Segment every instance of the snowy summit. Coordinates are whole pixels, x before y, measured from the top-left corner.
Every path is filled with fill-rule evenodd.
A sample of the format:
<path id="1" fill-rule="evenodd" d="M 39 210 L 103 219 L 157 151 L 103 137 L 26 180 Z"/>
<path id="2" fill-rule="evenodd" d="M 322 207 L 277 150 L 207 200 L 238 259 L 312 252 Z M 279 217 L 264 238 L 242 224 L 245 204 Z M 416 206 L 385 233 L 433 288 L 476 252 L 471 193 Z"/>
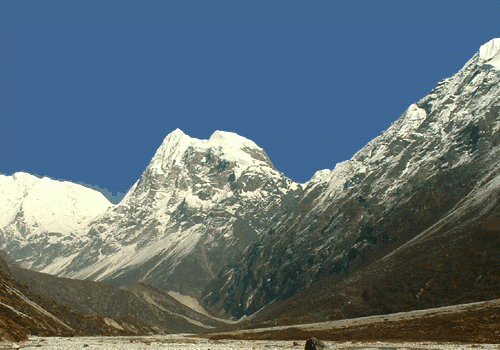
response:
<path id="1" fill-rule="evenodd" d="M 264 163 L 269 166 L 270 162 L 265 152 L 252 141 L 232 132 L 220 131 L 215 131 L 208 140 L 202 140 L 188 136 L 181 129 L 176 129 L 168 135 L 164 140 L 154 156 L 149 166 L 150 169 L 155 169 L 158 173 L 162 173 L 170 166 L 183 164 L 186 152 L 190 150 L 200 152 L 207 152 L 227 160 L 238 164 L 243 167 L 247 167 L 259 163 Z"/>
<path id="2" fill-rule="evenodd" d="M 113 206 L 101 193 L 83 186 L 66 181 L 53 180 L 47 177 L 40 178 L 23 172 L 18 172 L 10 176 L 0 175 L 0 206 L 7 209 L 0 214 L 0 229 L 10 225 L 17 226 L 21 220 L 26 229 L 24 233 L 55 232 L 67 234 L 84 227 L 89 221 Z"/>

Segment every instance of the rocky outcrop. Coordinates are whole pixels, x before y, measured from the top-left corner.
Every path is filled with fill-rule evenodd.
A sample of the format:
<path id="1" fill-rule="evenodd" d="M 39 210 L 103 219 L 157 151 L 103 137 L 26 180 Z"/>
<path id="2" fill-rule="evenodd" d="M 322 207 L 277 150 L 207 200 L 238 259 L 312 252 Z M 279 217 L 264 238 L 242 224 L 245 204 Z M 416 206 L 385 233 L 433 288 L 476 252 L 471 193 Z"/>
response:
<path id="1" fill-rule="evenodd" d="M 325 344 L 316 338 L 313 337 L 313 338 L 308 339 L 305 344 L 305 350 L 326 350 L 326 348 Z"/>

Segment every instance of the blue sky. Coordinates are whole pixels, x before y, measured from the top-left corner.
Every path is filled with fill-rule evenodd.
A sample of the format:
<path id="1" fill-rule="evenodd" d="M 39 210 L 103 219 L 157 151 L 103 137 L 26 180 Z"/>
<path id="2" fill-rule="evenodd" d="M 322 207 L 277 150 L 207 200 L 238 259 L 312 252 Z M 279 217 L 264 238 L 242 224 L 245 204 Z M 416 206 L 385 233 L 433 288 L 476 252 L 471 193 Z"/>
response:
<path id="1" fill-rule="evenodd" d="M 9 175 L 18 171 L 94 185 L 114 193 L 127 191 L 140 176 L 167 134 L 179 128 L 192 137 L 207 139 L 216 130 L 232 131 L 252 140 L 266 151 L 276 168 L 295 181 L 306 182 L 317 170 L 328 168 L 351 157 L 370 140 L 377 136 L 402 114 L 409 105 L 426 95 L 441 80 L 457 72 L 485 42 L 499 36 L 499 4 L 483 3 L 253 2 L 43 2 L 3 2 L 2 7 L 2 103 L 0 172 Z"/>

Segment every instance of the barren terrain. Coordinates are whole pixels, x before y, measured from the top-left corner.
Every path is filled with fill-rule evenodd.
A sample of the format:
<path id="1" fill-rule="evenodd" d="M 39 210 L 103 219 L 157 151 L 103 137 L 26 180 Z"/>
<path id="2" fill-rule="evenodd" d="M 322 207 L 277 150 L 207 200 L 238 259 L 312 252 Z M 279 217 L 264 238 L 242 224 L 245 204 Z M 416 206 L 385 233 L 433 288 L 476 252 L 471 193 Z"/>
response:
<path id="1" fill-rule="evenodd" d="M 252 341 L 238 340 L 213 340 L 183 335 L 171 335 L 169 336 L 129 337 L 97 337 L 53 338 L 33 337 L 28 340 L 18 344 L 4 345 L 3 349 L 38 349 L 42 348 L 47 350 L 76 349 L 98 349 L 115 350 L 163 349 L 232 350 L 291 349 L 303 349 L 305 342 L 298 340 L 275 341 L 259 340 Z M 497 345 L 479 344 L 467 344 L 420 342 L 411 343 L 397 342 L 339 342 L 327 341 L 325 343 L 329 349 L 356 349 L 360 350 L 367 349 L 403 350 L 408 349 L 432 349 L 455 350 L 465 350 L 498 349 Z"/>
<path id="2" fill-rule="evenodd" d="M 206 335 L 212 339 L 269 340 L 273 339 L 288 340 L 305 340 L 313 336 L 319 339 L 338 341 L 358 341 L 371 342 L 375 341 L 418 342 L 432 341 L 441 343 L 450 342 L 496 344 L 500 344 L 500 299 L 495 300 L 415 311 L 317 323 L 239 330 L 237 331 Z"/>

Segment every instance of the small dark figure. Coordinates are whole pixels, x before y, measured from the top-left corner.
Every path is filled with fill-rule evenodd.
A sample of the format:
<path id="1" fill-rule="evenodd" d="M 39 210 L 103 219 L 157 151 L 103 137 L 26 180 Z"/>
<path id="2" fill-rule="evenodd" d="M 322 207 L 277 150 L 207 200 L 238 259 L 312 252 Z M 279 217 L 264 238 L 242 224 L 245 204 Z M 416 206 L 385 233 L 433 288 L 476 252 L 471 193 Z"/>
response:
<path id="1" fill-rule="evenodd" d="M 325 344 L 316 338 L 312 337 L 306 341 L 305 348 L 305 350 L 325 350 L 326 348 Z"/>

